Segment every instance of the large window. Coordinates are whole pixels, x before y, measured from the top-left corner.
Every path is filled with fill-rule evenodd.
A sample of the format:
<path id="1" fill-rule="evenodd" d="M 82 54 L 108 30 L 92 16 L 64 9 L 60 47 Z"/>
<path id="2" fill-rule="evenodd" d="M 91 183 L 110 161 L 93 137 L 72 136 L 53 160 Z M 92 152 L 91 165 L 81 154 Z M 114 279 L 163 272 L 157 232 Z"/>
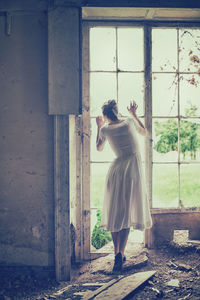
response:
<path id="1" fill-rule="evenodd" d="M 101 106 L 107 99 L 116 99 L 123 118 L 128 115 L 126 107 L 133 98 L 138 104 L 138 116 L 149 126 L 150 136 L 146 144 L 143 137 L 139 137 L 144 165 L 148 179 L 149 192 L 152 199 L 152 207 L 156 208 L 179 207 L 191 207 L 200 205 L 200 96 L 200 29 L 187 27 L 148 27 L 146 34 L 143 26 L 100 25 L 98 26 L 88 26 L 89 44 L 89 56 L 87 74 L 88 72 L 89 106 L 88 115 L 90 119 L 91 134 L 90 145 L 90 203 L 93 228 L 97 208 L 102 208 L 105 178 L 110 162 L 114 159 L 114 155 L 107 144 L 103 152 L 96 152 L 96 116 L 101 114 Z M 148 153 L 152 154 L 145 163 L 145 144 L 146 148 L 146 158 Z M 149 50 L 150 46 L 150 53 L 144 52 Z"/>
<path id="2" fill-rule="evenodd" d="M 153 144 L 153 207 L 177 207 L 181 206 L 190 207 L 200 206 L 200 110 L 200 29 L 182 28 L 152 28 L 152 108 Z"/>

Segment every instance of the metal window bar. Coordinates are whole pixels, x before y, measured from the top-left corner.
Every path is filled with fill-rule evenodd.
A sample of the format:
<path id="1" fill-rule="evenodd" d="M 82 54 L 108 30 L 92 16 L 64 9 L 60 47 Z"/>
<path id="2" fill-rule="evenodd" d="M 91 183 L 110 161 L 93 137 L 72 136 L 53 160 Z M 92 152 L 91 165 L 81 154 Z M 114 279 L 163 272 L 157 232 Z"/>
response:
<path id="1" fill-rule="evenodd" d="M 117 87 L 116 85 L 117 90 L 116 93 L 117 97 L 116 101 L 118 106 L 119 100 L 119 82 L 118 78 L 119 80 L 118 75 L 118 32 L 117 27 L 115 27 L 116 41 L 116 81 Z"/>
<path id="2" fill-rule="evenodd" d="M 178 87 L 177 93 L 178 92 L 178 125 L 178 207 L 182 206 L 181 205 L 180 194 L 180 81 L 179 70 L 180 66 L 179 59 L 180 58 L 179 53 L 179 30 L 177 27 L 177 61 L 178 79 L 177 83 Z"/>
<path id="3" fill-rule="evenodd" d="M 118 73 L 137 73 L 135 74 L 140 73 L 144 73 L 144 71 L 126 71 L 117 69 L 116 71 L 110 71 L 104 70 L 106 71 L 102 70 L 89 70 L 90 73 L 115 73 L 113 74 Z"/>

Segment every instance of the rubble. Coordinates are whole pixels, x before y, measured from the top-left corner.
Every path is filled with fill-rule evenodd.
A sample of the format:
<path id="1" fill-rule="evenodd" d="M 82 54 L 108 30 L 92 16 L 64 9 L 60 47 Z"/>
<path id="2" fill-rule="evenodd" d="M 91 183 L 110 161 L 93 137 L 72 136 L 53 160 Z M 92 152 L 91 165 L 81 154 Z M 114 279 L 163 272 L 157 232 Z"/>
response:
<path id="1" fill-rule="evenodd" d="M 171 261 L 167 264 L 170 268 L 171 267 L 177 269 L 181 271 L 187 271 L 187 272 L 192 270 L 191 266 L 187 265 L 183 263 L 177 263 L 177 262 L 175 263 Z"/>
<path id="2" fill-rule="evenodd" d="M 16 269 L 9 269 L 9 272 L 0 267 L 0 300 L 38 300 L 57 299 L 62 300 L 67 299 L 74 300 L 82 299 L 85 293 L 96 290 L 102 287 L 107 283 L 113 280 L 117 280 L 121 276 L 129 276 L 141 272 L 146 272 L 152 270 L 157 270 L 157 272 L 152 278 L 136 289 L 130 299 L 134 300 L 139 299 L 157 299 L 161 298 L 182 300 L 193 299 L 200 299 L 200 256 L 198 252 L 194 251 L 177 251 L 171 247 L 161 247 L 158 249 L 147 250 L 139 246 L 135 245 L 130 252 L 126 253 L 127 259 L 127 264 L 133 265 L 129 268 L 124 268 L 122 274 L 118 275 L 114 275 L 110 272 L 99 272 L 99 269 L 102 269 L 103 264 L 107 264 L 111 271 L 113 260 L 113 253 L 109 256 L 94 260 L 90 262 L 86 262 L 81 265 L 79 263 L 79 269 L 76 265 L 72 271 L 72 277 L 71 282 L 62 282 L 58 283 L 54 278 L 40 278 L 32 273 L 17 274 Z M 145 264 L 140 263 L 145 258 Z M 132 263 L 137 261 L 138 264 Z"/>
<path id="3" fill-rule="evenodd" d="M 180 282 L 179 281 L 178 279 L 173 279 L 169 281 L 165 284 L 168 286 L 177 287 L 179 287 Z"/>

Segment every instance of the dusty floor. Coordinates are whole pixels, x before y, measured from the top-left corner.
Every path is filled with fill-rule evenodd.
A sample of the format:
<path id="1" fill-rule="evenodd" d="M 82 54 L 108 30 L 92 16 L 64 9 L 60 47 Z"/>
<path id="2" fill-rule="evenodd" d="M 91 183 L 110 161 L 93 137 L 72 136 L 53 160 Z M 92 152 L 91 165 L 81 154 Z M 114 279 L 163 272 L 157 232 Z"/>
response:
<path id="1" fill-rule="evenodd" d="M 181 300 L 185 299 L 200 300 L 200 255 L 199 246 L 195 247 L 192 245 L 188 246 L 183 244 L 182 246 L 176 244 L 164 246 L 159 249 L 150 250 L 142 249 L 140 244 L 135 244 L 130 247 L 133 249 L 132 253 L 127 253 L 127 264 L 122 274 L 126 276 L 137 272 L 151 270 L 157 270 L 156 275 L 146 282 L 139 288 L 135 292 L 129 299 L 147 300 L 150 299 L 177 299 Z M 4 300 L 31 299 L 82 299 L 84 292 L 97 289 L 105 283 L 118 276 L 111 273 L 113 254 L 92 262 L 74 266 L 72 273 L 72 279 L 70 283 L 66 282 L 58 283 L 53 279 L 37 278 L 35 272 L 26 271 L 19 273 L 17 268 L 0 268 L 0 299 Z"/>

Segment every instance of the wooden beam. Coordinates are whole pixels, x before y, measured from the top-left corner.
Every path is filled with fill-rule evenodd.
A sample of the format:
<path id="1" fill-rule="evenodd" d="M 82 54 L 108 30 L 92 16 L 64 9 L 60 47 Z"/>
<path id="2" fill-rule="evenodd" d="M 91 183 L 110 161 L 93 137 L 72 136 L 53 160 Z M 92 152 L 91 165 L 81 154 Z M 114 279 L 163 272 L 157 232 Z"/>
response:
<path id="1" fill-rule="evenodd" d="M 97 7 L 155 7 L 176 8 L 199 8 L 200 6 L 200 1 L 198 0 L 182 1 L 184 0 L 164 0 L 160 1 L 156 0 L 109 0 L 82 0 L 82 6 L 85 6 L 90 7 L 88 6 Z"/>
<path id="2" fill-rule="evenodd" d="M 147 12 L 145 16 L 145 19 L 153 19 L 153 18 L 155 14 L 155 9 L 151 8 L 146 10 L 148 11 Z"/>
<path id="3" fill-rule="evenodd" d="M 74 114 L 78 115 L 80 112 L 81 90 L 80 84 L 81 74 L 81 67 L 80 63 L 81 59 L 81 41 L 80 43 L 81 35 L 81 12 L 79 8 L 73 7 L 56 7 L 48 12 L 48 83 L 49 105 L 49 114 L 58 115 Z"/>
<path id="4" fill-rule="evenodd" d="M 54 177 L 55 211 L 55 254 L 56 276 L 57 281 L 63 281 L 70 280 L 71 258 L 70 233 L 70 210 L 69 187 L 69 116 L 55 116 L 54 119 Z"/>

